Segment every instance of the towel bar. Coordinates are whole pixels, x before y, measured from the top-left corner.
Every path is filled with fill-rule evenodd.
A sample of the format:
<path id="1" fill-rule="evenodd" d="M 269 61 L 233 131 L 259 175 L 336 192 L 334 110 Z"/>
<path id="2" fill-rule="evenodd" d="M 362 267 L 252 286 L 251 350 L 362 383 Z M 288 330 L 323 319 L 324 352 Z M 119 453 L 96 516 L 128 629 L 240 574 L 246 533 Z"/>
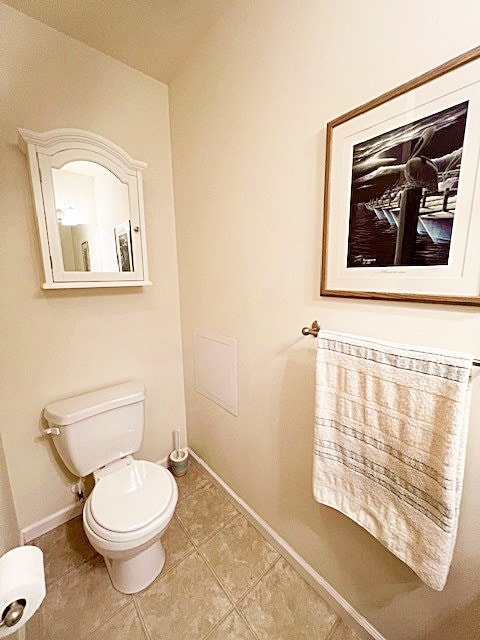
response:
<path id="1" fill-rule="evenodd" d="M 318 337 L 318 334 L 320 330 L 320 326 L 318 322 L 316 320 L 312 323 L 311 327 L 303 327 L 301 331 L 302 335 L 306 336 L 310 335 L 314 337 Z M 472 361 L 473 366 L 480 367 L 480 359 L 473 359 L 473 363 Z"/>

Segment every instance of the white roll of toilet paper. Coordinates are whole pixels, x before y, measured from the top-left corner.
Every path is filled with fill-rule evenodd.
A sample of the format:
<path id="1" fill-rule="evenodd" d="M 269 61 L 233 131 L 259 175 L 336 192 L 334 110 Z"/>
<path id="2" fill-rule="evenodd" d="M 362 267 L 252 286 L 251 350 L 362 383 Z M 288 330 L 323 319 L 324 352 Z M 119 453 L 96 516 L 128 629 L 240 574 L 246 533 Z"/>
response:
<path id="1" fill-rule="evenodd" d="M 39 548 L 32 546 L 24 546 L 13 549 L 0 558 L 0 620 L 11 604 L 17 601 L 25 602 L 23 614 L 18 623 L 11 627 L 0 625 L 0 639 L 15 632 L 27 622 L 40 606 L 46 594 L 43 554 Z"/>

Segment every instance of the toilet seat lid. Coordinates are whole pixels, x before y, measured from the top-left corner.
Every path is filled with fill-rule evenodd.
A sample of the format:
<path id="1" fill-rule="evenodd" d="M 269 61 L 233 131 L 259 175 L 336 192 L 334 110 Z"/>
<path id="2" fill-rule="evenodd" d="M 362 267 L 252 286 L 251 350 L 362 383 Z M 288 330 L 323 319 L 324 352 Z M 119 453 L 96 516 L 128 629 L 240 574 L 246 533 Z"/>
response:
<path id="1" fill-rule="evenodd" d="M 101 478 L 94 488 L 90 497 L 90 507 L 92 516 L 101 527 L 114 532 L 131 532 L 146 526 L 162 514 L 171 500 L 172 492 L 172 486 L 169 472 L 163 467 L 151 462 L 135 459 L 132 463 Z"/>

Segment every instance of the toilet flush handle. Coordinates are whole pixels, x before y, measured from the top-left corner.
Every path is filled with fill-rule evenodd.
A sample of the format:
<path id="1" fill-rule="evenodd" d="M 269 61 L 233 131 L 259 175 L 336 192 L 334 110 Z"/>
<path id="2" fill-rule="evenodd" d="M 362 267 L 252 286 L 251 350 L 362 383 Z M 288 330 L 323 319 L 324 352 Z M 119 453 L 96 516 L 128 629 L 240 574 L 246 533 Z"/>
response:
<path id="1" fill-rule="evenodd" d="M 48 428 L 43 430 L 43 433 L 46 435 L 57 436 L 61 434 L 60 428 L 58 427 L 50 427 Z"/>

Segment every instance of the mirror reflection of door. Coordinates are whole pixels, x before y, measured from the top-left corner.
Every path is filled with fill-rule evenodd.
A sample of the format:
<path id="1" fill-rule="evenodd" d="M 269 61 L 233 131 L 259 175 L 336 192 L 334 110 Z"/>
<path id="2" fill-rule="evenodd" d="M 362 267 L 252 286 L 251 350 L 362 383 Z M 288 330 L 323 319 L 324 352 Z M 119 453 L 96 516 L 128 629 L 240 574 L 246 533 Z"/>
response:
<path id="1" fill-rule="evenodd" d="M 118 272 L 133 272 L 133 260 L 131 244 L 129 199 L 128 186 L 120 181 L 111 171 L 92 161 L 81 160 L 68 162 L 59 169 L 52 168 L 56 213 L 65 271 Z"/>

